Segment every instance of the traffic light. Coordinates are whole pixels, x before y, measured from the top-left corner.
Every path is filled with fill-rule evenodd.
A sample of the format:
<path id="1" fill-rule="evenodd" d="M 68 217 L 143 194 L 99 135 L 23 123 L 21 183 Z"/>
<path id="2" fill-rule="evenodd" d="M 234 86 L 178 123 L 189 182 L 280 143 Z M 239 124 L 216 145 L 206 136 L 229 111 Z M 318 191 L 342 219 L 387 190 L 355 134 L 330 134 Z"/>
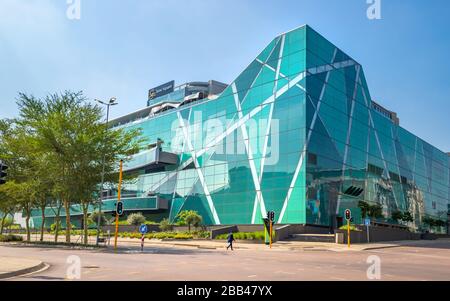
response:
<path id="1" fill-rule="evenodd" d="M 350 209 L 346 209 L 345 212 L 345 219 L 349 221 L 351 220 L 351 213 Z"/>
<path id="2" fill-rule="evenodd" d="M 274 222 L 275 218 L 275 213 L 274 211 L 270 211 L 267 213 L 267 217 L 270 221 Z"/>
<path id="3" fill-rule="evenodd" d="M 0 185 L 7 183 L 5 182 L 7 181 L 3 178 L 7 176 L 6 170 L 8 169 L 8 166 L 6 165 L 1 161 L 0 162 Z"/>
<path id="4" fill-rule="evenodd" d="M 116 214 L 120 216 L 123 215 L 123 202 L 118 202 L 116 206 Z"/>

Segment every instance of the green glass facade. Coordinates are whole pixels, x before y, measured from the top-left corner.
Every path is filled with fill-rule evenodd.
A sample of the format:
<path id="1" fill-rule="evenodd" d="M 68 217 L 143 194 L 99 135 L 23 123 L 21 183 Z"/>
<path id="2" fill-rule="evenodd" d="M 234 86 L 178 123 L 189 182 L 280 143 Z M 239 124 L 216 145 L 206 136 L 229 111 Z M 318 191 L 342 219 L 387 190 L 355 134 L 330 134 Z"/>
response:
<path id="1" fill-rule="evenodd" d="M 140 169 L 136 180 L 124 186 L 124 192 L 142 199 L 153 193 L 168 201 L 168 208 L 163 214 L 173 221 L 180 210 L 195 210 L 202 214 L 205 224 L 260 224 L 267 211 L 275 210 L 277 223 L 292 224 L 335 225 L 337 219 L 348 208 L 352 209 L 356 224 L 361 222 L 357 201 L 381 204 L 387 219 L 394 210 L 408 211 L 413 215 L 416 228 L 421 228 L 423 216 L 431 216 L 446 220 L 450 195 L 450 163 L 449 156 L 401 127 L 390 117 L 373 105 L 362 66 L 308 26 L 303 26 L 275 38 L 218 98 L 186 105 L 149 117 L 117 126 L 128 129 L 141 128 L 149 143 L 156 143 L 157 139 L 163 140 L 162 151 L 178 154 L 179 163 L 152 170 Z"/>

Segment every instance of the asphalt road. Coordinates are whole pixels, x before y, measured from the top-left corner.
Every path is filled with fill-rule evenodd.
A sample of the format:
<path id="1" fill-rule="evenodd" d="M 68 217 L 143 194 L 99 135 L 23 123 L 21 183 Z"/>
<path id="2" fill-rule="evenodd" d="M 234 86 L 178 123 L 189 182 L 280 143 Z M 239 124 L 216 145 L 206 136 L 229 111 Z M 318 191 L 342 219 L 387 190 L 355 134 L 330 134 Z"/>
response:
<path id="1" fill-rule="evenodd" d="M 67 280 L 67 270 L 74 271 L 67 262 L 68 256 L 77 255 L 81 261 L 80 279 L 85 281 L 110 280 L 211 280 L 219 281 L 266 280 L 324 280 L 328 281 L 345 280 L 374 280 L 367 277 L 367 270 L 371 271 L 370 275 L 377 275 L 372 261 L 367 263 L 368 257 L 374 255 L 380 259 L 380 280 L 450 280 L 450 240 L 445 241 L 432 241 L 426 246 L 409 246 L 367 251 L 318 251 L 273 249 L 261 250 L 237 250 L 233 251 L 219 250 L 207 250 L 192 248 L 147 247 L 143 254 L 136 248 L 121 249 L 118 253 L 107 250 L 78 250 L 16 246 L 0 246 L 0 256 L 19 257 L 39 259 L 49 264 L 50 268 L 40 273 L 15 278 L 10 280 L 31 280 L 35 281 L 52 280 Z"/>

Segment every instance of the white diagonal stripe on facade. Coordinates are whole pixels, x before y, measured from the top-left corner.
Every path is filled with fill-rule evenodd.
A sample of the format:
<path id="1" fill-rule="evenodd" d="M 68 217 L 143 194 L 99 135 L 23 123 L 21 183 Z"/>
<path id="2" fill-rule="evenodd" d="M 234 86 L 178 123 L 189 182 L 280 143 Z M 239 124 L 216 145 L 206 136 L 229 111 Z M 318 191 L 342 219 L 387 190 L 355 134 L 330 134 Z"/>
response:
<path id="1" fill-rule="evenodd" d="M 256 82 L 256 81 L 259 77 L 264 67 L 265 65 L 266 67 L 267 62 L 270 58 L 277 46 L 280 41 L 280 38 L 275 44 L 275 45 L 264 62 L 257 58 L 254 60 L 262 64 L 261 69 L 259 70 L 257 75 L 252 82 L 253 83 L 249 86 L 252 87 L 253 87 Z M 242 104 L 244 103 L 247 97 L 248 93 L 248 90 L 245 96 L 244 96 L 242 100 Z"/>
<path id="2" fill-rule="evenodd" d="M 260 187 L 261 185 L 262 179 L 265 163 L 267 153 L 268 141 L 271 130 L 272 116 L 273 116 L 274 106 L 277 96 L 278 81 L 280 76 L 280 72 L 285 42 L 285 36 L 283 35 L 280 42 L 281 43 L 277 66 L 277 68 L 275 71 L 275 81 L 273 91 L 275 97 L 275 101 L 270 105 L 270 109 L 267 123 L 267 127 L 264 140 L 263 152 L 262 152 L 260 165 L 259 182 Z M 252 224 L 254 224 L 256 216 L 256 208 L 257 206 L 256 201 L 257 201 L 255 197 L 255 201 L 254 210 L 252 216 Z M 262 190 L 261 193 L 262 196 Z"/>
<path id="3" fill-rule="evenodd" d="M 260 204 L 261 213 L 265 212 L 265 206 L 263 197 L 261 192 L 260 183 L 258 179 L 257 172 L 253 156 L 253 152 L 251 146 L 246 125 L 245 123 L 241 125 L 241 129 L 243 137 L 244 143 L 248 156 L 249 163 L 252 176 L 258 201 Z M 237 92 L 236 86 L 233 82 L 232 89 L 236 106 L 238 113 L 239 118 L 242 118 L 242 110 L 240 105 L 239 98 Z"/>
<path id="4" fill-rule="evenodd" d="M 246 122 L 257 114 L 269 104 L 275 100 L 274 94 L 266 99 L 263 103 L 255 108 L 241 119 L 237 121 L 233 124 L 228 127 L 226 131 L 225 131 L 219 135 L 213 140 L 204 148 L 196 153 L 198 157 L 204 154 L 209 148 L 214 147 L 218 143 L 220 143 L 223 139 L 229 135 Z M 306 73 L 302 72 L 296 77 L 280 89 L 277 94 L 277 98 L 284 94 L 288 90 L 290 85 L 296 85 L 305 77 Z M 193 158 L 190 158 L 182 164 L 180 166 L 177 170 L 178 171 L 182 170 L 188 166 L 189 164 L 193 163 Z M 175 171 L 174 173 L 170 174 L 163 178 L 164 182 L 176 175 Z"/>
<path id="5" fill-rule="evenodd" d="M 216 224 L 220 224 L 220 221 L 218 216 L 208 188 L 202 171 L 197 159 L 197 155 L 192 145 L 192 143 L 190 137 L 189 132 L 184 123 L 184 121 L 179 111 L 178 110 L 177 114 L 179 121 L 183 131 L 184 137 L 187 143 L 188 148 L 191 153 L 195 166 L 196 171 L 197 170 L 199 178 L 200 181 L 204 190 L 205 196 L 207 199 L 208 204 L 211 212 L 213 216 L 214 222 Z"/>
<path id="6" fill-rule="evenodd" d="M 361 67 L 358 65 L 356 65 L 356 76 L 355 81 L 354 92 L 352 98 L 351 110 L 350 112 L 348 130 L 347 129 L 346 145 L 345 145 L 343 161 L 341 179 L 342 177 L 342 184 L 344 181 L 345 177 L 345 173 L 347 161 L 349 147 L 351 135 L 353 120 L 353 116 L 357 94 L 358 85 L 359 79 L 359 75 Z M 339 212 L 340 205 L 341 201 L 341 194 L 339 194 L 338 197 L 336 208 L 336 214 L 340 213 Z"/>
<path id="7" fill-rule="evenodd" d="M 386 162 L 379 138 L 377 130 L 376 131 L 375 126 L 371 112 L 371 107 L 366 95 L 364 87 L 362 87 L 362 92 L 365 103 L 368 108 L 369 117 L 370 123 L 372 126 L 375 136 L 377 144 L 378 147 L 380 152 L 381 158 L 387 174 L 387 178 L 391 187 L 393 187 L 391 181 L 388 167 L 387 166 Z M 397 205 L 398 205 L 398 203 L 396 199 L 395 193 L 393 193 L 394 200 Z M 361 76 L 359 80 L 360 85 L 362 86 Z"/>
<path id="8" fill-rule="evenodd" d="M 226 131 L 223 132 L 214 139 L 203 149 L 198 151 L 196 155 L 200 156 L 210 148 L 220 142 L 225 138 L 252 118 L 268 105 L 275 100 L 275 96 L 272 95 L 266 99 L 261 105 L 259 105 L 252 110 L 233 124 L 228 127 Z M 296 77 L 290 81 L 277 92 L 277 98 L 278 98 L 288 91 L 290 86 L 294 86 L 304 78 L 306 72 L 302 72 Z"/>
<path id="9" fill-rule="evenodd" d="M 319 112 L 322 100 L 324 95 L 325 89 L 328 83 L 330 75 L 330 69 L 327 73 L 325 81 L 323 85 L 318 103 L 310 128 L 307 139 L 305 142 L 303 150 L 301 154 L 292 180 L 286 197 L 284 201 L 283 206 L 277 223 L 282 223 L 283 218 L 287 208 L 289 200 L 293 190 L 305 158 L 306 153 L 315 123 L 317 119 Z M 337 53 L 337 48 L 335 48 L 334 54 L 331 62 L 333 63 L 336 57 Z"/>

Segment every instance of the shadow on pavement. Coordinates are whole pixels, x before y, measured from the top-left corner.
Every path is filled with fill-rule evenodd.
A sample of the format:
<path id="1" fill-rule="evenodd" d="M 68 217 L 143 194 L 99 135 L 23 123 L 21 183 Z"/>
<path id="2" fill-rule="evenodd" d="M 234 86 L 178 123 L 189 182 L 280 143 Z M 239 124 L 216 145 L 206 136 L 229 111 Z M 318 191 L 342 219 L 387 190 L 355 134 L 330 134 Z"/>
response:
<path id="1" fill-rule="evenodd" d="M 119 247 L 115 252 L 113 248 L 103 249 L 98 251 L 102 253 L 115 254 L 127 254 L 131 255 L 144 254 L 151 254 L 172 255 L 185 255 L 206 254 L 210 254 L 211 251 L 192 248 L 182 248 L 160 247 L 145 247 L 143 252 L 140 248 L 128 247 Z"/>

